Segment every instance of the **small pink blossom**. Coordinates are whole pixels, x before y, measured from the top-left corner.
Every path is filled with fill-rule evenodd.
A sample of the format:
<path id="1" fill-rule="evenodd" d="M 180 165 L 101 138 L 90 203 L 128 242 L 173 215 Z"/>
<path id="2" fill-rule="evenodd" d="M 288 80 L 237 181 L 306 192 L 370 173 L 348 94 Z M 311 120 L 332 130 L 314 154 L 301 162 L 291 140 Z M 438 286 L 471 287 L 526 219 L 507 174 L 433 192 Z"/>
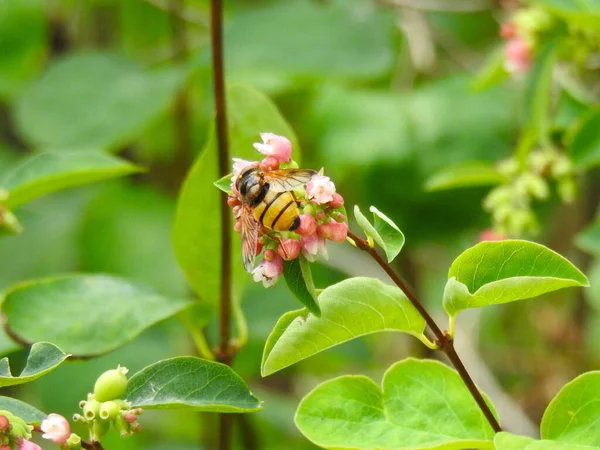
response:
<path id="1" fill-rule="evenodd" d="M 337 193 L 333 193 L 331 202 L 328 202 L 328 206 L 334 209 L 335 209 L 339 208 L 344 205 L 344 201 L 343 197 L 339 194 Z"/>
<path id="2" fill-rule="evenodd" d="M 314 175 L 307 185 L 306 190 L 309 199 L 318 204 L 325 204 L 333 200 L 333 195 L 335 192 L 335 186 L 329 177 L 321 175 Z"/>
<path id="3" fill-rule="evenodd" d="M 259 265 L 252 272 L 254 282 L 262 282 L 264 287 L 267 288 L 271 287 L 275 285 L 279 277 L 283 272 L 283 259 L 275 252 L 276 257 L 271 260 L 263 259 Z"/>
<path id="4" fill-rule="evenodd" d="M 302 236 L 300 242 L 302 246 L 302 252 L 308 261 L 312 262 L 316 261 L 317 256 L 322 255 L 326 260 L 328 257 L 325 238 L 320 237 L 316 232 L 315 234 L 304 236 Z"/>
<path id="5" fill-rule="evenodd" d="M 231 207 L 233 207 L 241 205 L 241 203 L 238 197 L 234 196 L 229 196 L 227 200 L 228 205 Z"/>
<path id="6" fill-rule="evenodd" d="M 479 240 L 480 242 L 485 241 L 500 241 L 506 239 L 506 237 L 499 233 L 498 233 L 491 229 L 487 229 L 483 231 L 482 231 L 479 236 Z"/>
<path id="7" fill-rule="evenodd" d="M 52 413 L 48 415 L 48 417 L 41 422 L 40 428 L 44 433 L 42 437 L 58 444 L 64 443 L 70 435 L 70 426 L 68 421 L 62 416 L 58 414 Z"/>
<path id="8" fill-rule="evenodd" d="M 20 438 L 21 439 L 17 439 L 17 446 L 18 450 L 42 450 L 41 447 L 34 443 L 30 441 Z"/>
<path id="9" fill-rule="evenodd" d="M 269 171 L 278 169 L 279 167 L 280 162 L 273 156 L 267 156 L 266 158 L 262 160 L 259 164 L 259 168 L 264 172 L 269 172 Z"/>
<path id="10" fill-rule="evenodd" d="M 524 40 L 519 37 L 513 37 L 507 43 L 505 49 L 505 67 L 507 71 L 511 73 L 527 71 L 532 65 L 532 50 L 529 44 Z"/>
<path id="11" fill-rule="evenodd" d="M 499 34 L 504 39 L 510 39 L 516 36 L 517 32 L 516 26 L 514 22 L 504 22 L 501 26 Z"/>
<path id="12" fill-rule="evenodd" d="M 298 228 L 294 231 L 301 235 L 311 235 L 315 233 L 317 229 L 317 224 L 315 218 L 310 214 L 302 214 L 299 216 L 300 220 L 300 224 Z"/>
<path id="13" fill-rule="evenodd" d="M 284 239 L 280 244 L 278 248 L 278 252 L 281 257 L 285 260 L 290 260 L 294 259 L 298 257 L 301 251 L 301 245 L 299 240 L 289 239 Z"/>
<path id="14" fill-rule="evenodd" d="M 137 420 L 137 416 L 132 412 L 128 412 L 124 414 L 123 413 L 124 420 L 128 423 L 132 423 L 136 421 Z"/>
<path id="15" fill-rule="evenodd" d="M 330 238 L 331 241 L 340 243 L 345 241 L 348 233 L 348 226 L 346 222 L 337 222 L 333 221 L 331 224 L 332 228 L 332 234 Z"/>
<path id="16" fill-rule="evenodd" d="M 271 133 L 261 133 L 260 136 L 264 143 L 257 143 L 253 144 L 254 148 L 258 150 L 262 154 L 276 158 L 278 162 L 283 163 L 289 162 L 291 160 L 292 150 L 292 145 L 288 138 Z"/>
<path id="17" fill-rule="evenodd" d="M 9 426 L 10 425 L 9 421 L 7 417 L 3 415 L 0 415 L 0 431 L 6 430 Z"/>

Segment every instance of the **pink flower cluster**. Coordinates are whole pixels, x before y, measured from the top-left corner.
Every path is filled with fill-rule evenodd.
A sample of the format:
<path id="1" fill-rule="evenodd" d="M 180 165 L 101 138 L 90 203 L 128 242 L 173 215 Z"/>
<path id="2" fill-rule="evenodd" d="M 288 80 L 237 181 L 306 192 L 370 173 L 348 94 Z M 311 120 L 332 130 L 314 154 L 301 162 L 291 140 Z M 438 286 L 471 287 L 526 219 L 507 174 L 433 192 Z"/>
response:
<path id="1" fill-rule="evenodd" d="M 521 35 L 515 23 L 510 21 L 502 24 L 500 31 L 500 35 L 502 38 L 507 40 L 504 51 L 505 59 L 505 67 L 508 72 L 513 73 L 528 71 L 531 66 L 533 61 L 533 50 L 532 46 L 525 37 Z"/>
<path id="2" fill-rule="evenodd" d="M 5 434 L 9 438 L 9 442 L 14 442 L 19 450 L 41 450 L 41 447 L 35 443 L 28 440 L 31 436 L 30 431 L 33 427 L 27 425 L 29 431 L 16 434 L 14 430 L 19 429 L 23 430 L 25 423 L 21 418 L 11 416 L 11 420 L 5 415 L 0 415 L 0 434 Z M 70 436 L 70 426 L 68 421 L 62 416 L 57 414 L 51 413 L 48 417 L 41 422 L 40 430 L 44 433 L 42 437 L 60 445 L 65 445 Z M 0 445 L 0 450 L 12 450 L 12 444 Z M 13 428 L 11 421 L 20 421 L 22 426 Z"/>
<path id="3" fill-rule="evenodd" d="M 296 197 L 299 202 L 300 216 L 299 214 L 300 225 L 295 230 L 279 233 L 269 229 L 267 233 L 259 232 L 260 240 L 257 246 L 257 254 L 264 250 L 262 260 L 252 272 L 254 282 L 262 282 L 265 287 L 273 287 L 283 272 L 283 261 L 296 259 L 301 253 L 308 261 L 313 262 L 320 256 L 327 258 L 326 240 L 342 242 L 346 239 L 348 228 L 345 214 L 338 210 L 344 206 L 344 198 L 339 194 L 330 178 L 319 173 L 313 176 L 304 189 L 295 190 Z M 270 133 L 260 133 L 263 143 L 255 143 L 253 147 L 266 156 L 262 161 L 256 162 L 234 159 L 232 183 L 231 187 L 233 194 L 228 201 L 238 219 L 244 206 L 233 182 L 246 167 L 255 166 L 265 173 L 274 170 L 286 168 L 291 162 L 292 144 L 287 138 Z M 240 232 L 241 226 L 240 221 L 236 221 L 235 230 Z"/>

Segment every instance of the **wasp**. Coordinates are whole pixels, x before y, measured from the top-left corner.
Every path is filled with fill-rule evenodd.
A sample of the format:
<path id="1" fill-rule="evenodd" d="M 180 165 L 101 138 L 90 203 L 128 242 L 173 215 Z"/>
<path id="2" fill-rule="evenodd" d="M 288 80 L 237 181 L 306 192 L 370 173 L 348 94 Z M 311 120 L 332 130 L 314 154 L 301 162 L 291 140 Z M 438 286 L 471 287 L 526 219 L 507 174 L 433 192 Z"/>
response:
<path id="1" fill-rule="evenodd" d="M 242 257 L 244 268 L 250 273 L 253 269 L 261 226 L 265 229 L 279 232 L 296 230 L 300 224 L 298 202 L 292 191 L 301 186 L 307 184 L 316 171 L 309 169 L 283 169 L 264 172 L 257 167 L 244 168 L 235 181 L 235 185 L 240 195 L 241 207 L 239 219 L 241 226 Z"/>

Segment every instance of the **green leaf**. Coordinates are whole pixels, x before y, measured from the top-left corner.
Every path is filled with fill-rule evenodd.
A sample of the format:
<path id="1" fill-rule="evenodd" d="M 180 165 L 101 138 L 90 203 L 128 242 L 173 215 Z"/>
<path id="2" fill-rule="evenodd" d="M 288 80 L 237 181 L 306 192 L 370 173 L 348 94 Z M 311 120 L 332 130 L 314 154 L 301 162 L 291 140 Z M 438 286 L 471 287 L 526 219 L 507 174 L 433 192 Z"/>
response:
<path id="1" fill-rule="evenodd" d="M 484 63 L 483 67 L 480 68 L 473 81 L 472 85 L 474 90 L 479 91 L 488 89 L 502 82 L 508 78 L 509 74 L 505 67 L 505 51 L 503 46 L 492 53 L 491 54 Z"/>
<path id="2" fill-rule="evenodd" d="M 0 360 L 0 388 L 10 386 L 26 383 L 37 379 L 53 370 L 66 360 L 69 356 L 56 346 L 47 342 L 36 342 L 31 348 L 25 367 L 19 376 L 14 377 L 11 372 L 8 358 L 4 358 Z"/>
<path id="3" fill-rule="evenodd" d="M 5 410 L 10 412 L 14 415 L 19 417 L 29 424 L 38 424 L 48 416 L 36 408 L 24 402 L 10 397 L 0 396 L 0 410 Z"/>
<path id="4" fill-rule="evenodd" d="M 569 147 L 570 154 L 577 168 L 582 169 L 588 169 L 600 163 L 600 136 L 598 132 L 600 128 L 600 110 L 594 110 L 589 113 L 583 121 L 579 129 L 575 135 Z"/>
<path id="5" fill-rule="evenodd" d="M 230 173 L 218 180 L 213 183 L 217 188 L 229 195 L 232 195 L 231 182 L 232 174 Z"/>
<path id="6" fill-rule="evenodd" d="M 525 103 L 525 115 L 528 125 L 535 133 L 540 141 L 544 143 L 549 140 L 549 135 L 551 126 L 550 113 L 550 104 L 552 81 L 552 74 L 557 55 L 557 46 L 555 41 L 551 41 L 540 49 L 539 53 L 536 57 L 536 63 L 530 73 L 524 99 Z"/>
<path id="7" fill-rule="evenodd" d="M 146 409 L 185 409 L 199 411 L 222 412 L 232 413 L 253 412 L 261 409 L 261 403 L 249 390 L 245 382 L 228 366 L 223 364 L 192 357 L 178 357 L 157 362 L 143 369 L 129 379 L 125 398 L 132 403 L 134 407 L 142 407 Z"/>
<path id="8" fill-rule="evenodd" d="M 167 109 L 178 88 L 187 75 L 187 71 L 177 68 L 163 69 L 159 71 L 147 71 L 127 61 L 111 55 L 98 53 L 70 54 L 69 56 L 53 63 L 44 75 L 24 92 L 16 106 L 16 122 L 22 134 L 31 143 L 38 146 L 78 150 L 82 149 L 115 148 L 132 140 L 163 112 Z"/>
<path id="9" fill-rule="evenodd" d="M 8 207 L 14 209 L 36 198 L 59 190 L 82 185 L 126 175 L 140 171 L 139 168 L 119 158 L 98 152 L 85 153 L 59 152 L 39 152 L 26 158 L 12 168 L 4 171 L 0 177 L 0 187 L 9 191 L 9 198 L 3 203 Z"/>
<path id="10" fill-rule="evenodd" d="M 540 428 L 542 438 L 553 440 L 567 444 L 591 446 L 600 447 L 600 429 L 597 425 L 600 414 L 600 371 L 593 371 L 581 375 L 564 386 L 550 403 L 543 416 Z"/>
<path id="11" fill-rule="evenodd" d="M 417 449 L 463 449 L 468 448 L 491 449 L 494 432 L 486 420 L 461 379 L 456 372 L 436 361 L 422 361 L 410 358 L 390 366 L 384 376 L 381 388 L 367 376 L 344 376 L 320 384 L 302 400 L 296 413 L 295 421 L 301 432 L 314 443 L 328 449 L 388 450 Z"/>
<path id="12" fill-rule="evenodd" d="M 317 298 L 317 294 L 311 272 L 310 264 L 302 254 L 298 258 L 288 261 L 284 261 L 283 268 L 283 275 L 289 290 L 307 309 L 317 317 L 321 317 L 321 312 Z"/>
<path id="13" fill-rule="evenodd" d="M 367 236 L 375 241 L 385 252 L 388 262 L 391 262 L 399 253 L 404 245 L 405 239 L 403 234 L 394 222 L 372 205 L 369 210 L 373 213 L 374 219 L 374 224 L 373 226 L 362 213 L 356 204 L 354 210 L 355 219 Z"/>
<path id="14" fill-rule="evenodd" d="M 173 243 L 178 262 L 186 274 L 191 285 L 202 301 L 217 305 L 219 299 L 221 246 L 220 202 L 224 201 L 223 195 L 212 183 L 219 178 L 218 155 L 214 133 L 212 133 L 208 143 L 187 175 L 179 195 L 173 230 Z M 259 133 L 267 131 L 286 136 L 292 141 L 294 148 L 294 160 L 299 161 L 298 142 L 293 131 L 269 99 L 254 89 L 243 85 L 231 85 L 227 91 L 227 98 L 230 115 L 228 121 L 231 156 L 256 161 L 262 157 L 251 145 L 260 140 Z M 233 232 L 232 247 L 233 277 L 235 292 L 239 295 L 244 286 L 251 278 L 242 265 L 239 234 Z"/>
<path id="15" fill-rule="evenodd" d="M 318 296 L 322 312 L 321 319 L 309 314 L 305 309 L 286 313 L 279 320 L 269 337 L 264 349 L 261 367 L 262 376 L 266 376 L 322 351 L 361 336 L 383 331 L 405 332 L 421 339 L 425 326 L 424 320 L 399 288 L 387 285 L 376 279 L 359 277 L 342 281 L 327 288 Z"/>
<path id="16" fill-rule="evenodd" d="M 507 432 L 500 432 L 494 436 L 494 444 L 495 450 L 591 450 L 600 448 L 595 446 L 585 446 L 573 444 L 568 444 L 550 440 L 538 440 L 528 437 L 515 435 Z"/>
<path id="17" fill-rule="evenodd" d="M 583 287 L 589 286 L 586 276 L 562 256 L 539 244 L 521 240 L 506 240 L 494 242 L 482 242 L 462 253 L 452 264 L 449 271 L 449 280 L 444 297 L 444 307 L 451 316 L 464 309 L 511 302 L 534 297 L 566 287 L 578 286 Z"/>
<path id="18" fill-rule="evenodd" d="M 428 191 L 434 191 L 468 187 L 479 186 L 492 186 L 508 182 L 507 178 L 498 172 L 492 164 L 487 162 L 473 163 L 471 162 L 444 168 L 436 173 L 426 181 L 425 188 Z"/>
<path id="19" fill-rule="evenodd" d="M 77 357 L 85 357 L 97 355 L 111 351 L 125 344 L 151 326 L 191 306 L 194 302 L 181 298 L 167 298 L 142 285 L 132 283 L 117 277 L 101 275 L 71 275 L 35 280 L 18 284 L 5 293 L 2 309 L 5 317 L 5 326 L 12 335 L 25 342 L 50 341 Z"/>

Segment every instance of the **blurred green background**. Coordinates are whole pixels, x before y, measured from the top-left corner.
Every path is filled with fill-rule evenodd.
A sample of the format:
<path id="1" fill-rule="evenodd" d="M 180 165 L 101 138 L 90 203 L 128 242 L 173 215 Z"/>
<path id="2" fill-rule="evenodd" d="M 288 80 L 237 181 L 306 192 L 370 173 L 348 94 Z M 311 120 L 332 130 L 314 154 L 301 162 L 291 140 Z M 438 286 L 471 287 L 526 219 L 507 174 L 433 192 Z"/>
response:
<path id="1" fill-rule="evenodd" d="M 479 93 L 473 87 L 474 74 L 501 44 L 497 34 L 503 13 L 494 2 L 460 0 L 463 11 L 449 11 L 454 0 L 427 1 L 427 10 L 411 8 L 413 2 L 377 0 L 231 0 L 226 3 L 225 49 L 227 81 L 249 83 L 272 98 L 300 137 L 304 167 L 324 167 L 349 205 L 376 206 L 399 224 L 408 240 L 397 267 L 433 310 L 441 314 L 441 297 L 449 263 L 490 225 L 480 204 L 488 189 L 474 188 L 432 193 L 423 191 L 424 181 L 442 167 L 465 161 L 496 161 L 511 154 L 522 122 L 523 80 L 517 79 Z M 0 288 L 34 277 L 74 272 L 102 272 L 122 275 L 145 283 L 168 295 L 188 295 L 190 291 L 174 257 L 170 236 L 178 187 L 206 140 L 213 110 L 208 28 L 209 6 L 206 0 L 0 0 L 0 172 L 34 150 L 108 150 L 147 168 L 144 174 L 57 193 L 40 199 L 17 211 L 24 234 L 0 239 Z M 558 388 L 584 370 L 598 367 L 598 295 L 585 299 L 575 289 L 547 298 L 496 307 L 458 320 L 471 333 L 472 347 L 461 349 L 467 365 L 490 376 L 473 375 L 492 396 L 506 394 L 506 407 L 519 409 L 535 423 Z M 431 356 L 417 341 L 394 334 L 375 335 L 329 350 L 266 379 L 260 378 L 260 359 L 265 340 L 280 315 L 299 306 L 282 282 L 273 290 L 251 285 L 242 299 L 251 337 L 233 365 L 266 405 L 260 413 L 236 417 L 236 442 L 251 441 L 260 449 L 315 448 L 294 428 L 293 415 L 298 400 L 320 381 L 346 373 L 367 374 L 378 380 L 390 363 L 410 355 Z M 101 372 L 120 363 L 135 371 L 162 358 L 195 353 L 189 335 L 175 318 L 156 326 L 117 351 L 96 359 L 68 363 L 39 381 L 6 391 L 46 411 L 72 415 Z M 164 412 L 145 414 L 141 419 L 144 432 L 127 440 L 108 438 L 106 449 L 168 449 L 214 448 L 215 415 Z M 592 258 L 573 246 L 573 236 L 593 219 L 596 198 L 591 187 L 573 206 L 565 207 L 551 203 L 540 211 L 544 231 L 539 239 L 585 269 L 594 268 Z M 331 260 L 314 268 L 317 288 L 332 284 L 347 275 L 380 273 L 347 246 L 330 244 Z M 4 336 L 1 348 L 18 367 L 25 354 Z M 189 142 L 181 140 L 181 121 L 188 122 Z M 588 249 L 598 241 L 588 235 Z"/>

